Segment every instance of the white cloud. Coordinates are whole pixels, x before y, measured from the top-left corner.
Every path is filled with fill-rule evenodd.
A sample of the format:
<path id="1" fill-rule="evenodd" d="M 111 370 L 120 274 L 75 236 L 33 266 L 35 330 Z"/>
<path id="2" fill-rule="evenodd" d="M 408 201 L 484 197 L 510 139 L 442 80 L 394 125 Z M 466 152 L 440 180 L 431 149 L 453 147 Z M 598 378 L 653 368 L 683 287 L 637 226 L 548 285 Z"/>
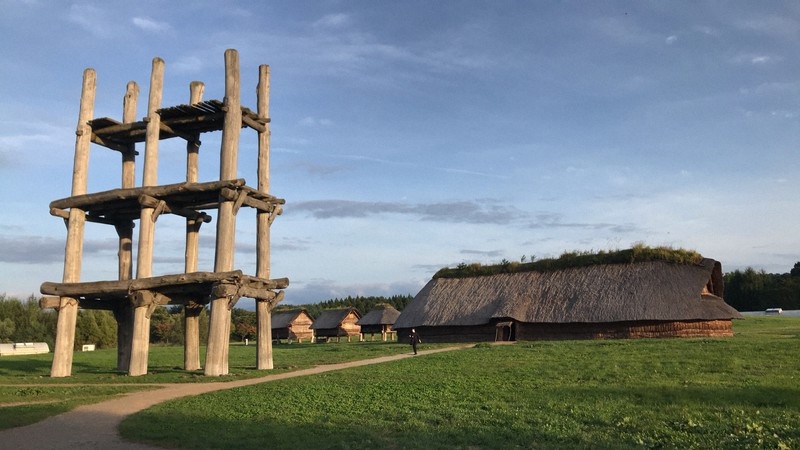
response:
<path id="1" fill-rule="evenodd" d="M 290 213 L 295 211 L 306 212 L 318 219 L 353 218 L 366 218 L 372 216 L 387 214 L 395 214 L 406 215 L 417 218 L 422 221 L 450 223 L 495 224 L 509 224 L 526 218 L 528 214 L 512 206 L 504 206 L 495 201 L 458 201 L 423 204 L 415 204 L 395 202 L 368 202 L 331 199 L 298 202 L 291 205 L 286 211 Z"/>
<path id="2" fill-rule="evenodd" d="M 145 31 L 154 32 L 160 32 L 167 31 L 171 28 L 168 23 L 154 20 L 147 17 L 135 17 L 131 19 L 133 24 L 137 27 Z"/>
<path id="3" fill-rule="evenodd" d="M 319 118 L 308 116 L 301 119 L 298 124 L 302 126 L 329 126 L 333 124 L 332 120 L 325 118 Z"/>
<path id="4" fill-rule="evenodd" d="M 767 95 L 790 96 L 797 95 L 800 91 L 800 82 L 766 82 L 753 87 L 745 87 L 740 89 L 740 93 L 744 95 Z"/>
<path id="5" fill-rule="evenodd" d="M 742 29 L 780 38 L 783 39 L 797 39 L 800 34 L 800 21 L 790 17 L 785 17 L 771 15 L 759 17 L 751 18 L 741 21 L 737 24 Z"/>
<path id="6" fill-rule="evenodd" d="M 665 43 L 668 44 L 672 44 L 678 40 L 678 36 L 674 35 L 670 35 L 665 39 Z"/>
<path id="7" fill-rule="evenodd" d="M 738 65 L 748 64 L 753 65 L 763 65 L 774 62 L 778 59 L 768 55 L 748 53 L 742 53 L 744 54 L 739 54 L 731 58 L 731 62 Z"/>
<path id="8" fill-rule="evenodd" d="M 348 14 L 340 13 L 336 13 L 334 14 L 329 14 L 324 16 L 313 23 L 313 27 L 336 28 L 345 26 L 351 23 L 351 18 Z"/>
<path id="9" fill-rule="evenodd" d="M 104 10 L 96 6 L 89 4 L 77 3 L 70 6 L 69 13 L 66 15 L 68 20 L 78 25 L 86 31 L 98 37 L 106 38 L 114 35 L 114 22 L 104 12 Z"/>
<path id="10" fill-rule="evenodd" d="M 201 58 L 194 56 L 185 56 L 178 59 L 175 63 L 171 64 L 171 68 L 180 73 L 196 73 L 202 71 L 206 67 L 206 63 Z"/>
<path id="11" fill-rule="evenodd" d="M 718 36 L 720 32 L 716 29 L 709 26 L 695 26 L 694 30 L 702 34 L 709 36 Z"/>

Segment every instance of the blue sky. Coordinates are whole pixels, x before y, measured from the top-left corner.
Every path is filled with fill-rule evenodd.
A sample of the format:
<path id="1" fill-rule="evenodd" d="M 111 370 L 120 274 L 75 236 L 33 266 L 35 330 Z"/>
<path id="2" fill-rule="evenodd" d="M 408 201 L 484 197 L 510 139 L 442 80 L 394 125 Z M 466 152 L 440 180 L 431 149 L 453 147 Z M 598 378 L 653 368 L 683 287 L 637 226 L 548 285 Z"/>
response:
<path id="1" fill-rule="evenodd" d="M 352 295 L 415 294 L 437 269 L 458 264 L 559 256 L 563 251 L 626 248 L 637 242 L 694 249 L 722 262 L 724 271 L 751 267 L 784 274 L 800 259 L 800 189 L 800 5 L 796 2 L 604 2 L 450 1 L 180 2 L 158 1 L 49 2 L 42 0 L 0 0 L 0 209 L 0 292 L 24 297 L 37 292 L 42 281 L 61 281 L 66 227 L 48 212 L 49 201 L 69 196 L 82 71 L 89 66 L 98 71 L 95 116 L 119 119 L 126 82 L 136 80 L 142 90 L 137 117 L 144 117 L 152 57 L 166 60 L 164 106 L 187 103 L 189 81 L 205 82 L 205 99 L 223 98 L 223 50 L 236 47 L 241 59 L 243 104 L 254 109 L 258 64 L 271 65 L 272 193 L 286 199 L 285 212 L 272 226 L 272 277 L 290 277 L 285 303 L 305 303 Z M 93 224 L 87 229 L 82 281 L 116 278 L 116 236 L 110 227 Z M 154 275 L 183 271 L 183 220 L 162 216 L 157 226 Z M 93 145 L 90 162 L 89 191 L 119 188 L 119 154 Z M 238 215 L 236 268 L 255 273 L 253 212 Z M 182 143 L 165 141 L 160 150 L 159 183 L 180 182 L 184 178 L 185 152 Z M 203 135 L 201 180 L 218 178 L 219 136 Z M 241 139 L 239 174 L 255 186 L 255 133 L 245 130 Z M 213 270 L 213 225 L 202 229 L 200 270 Z"/>

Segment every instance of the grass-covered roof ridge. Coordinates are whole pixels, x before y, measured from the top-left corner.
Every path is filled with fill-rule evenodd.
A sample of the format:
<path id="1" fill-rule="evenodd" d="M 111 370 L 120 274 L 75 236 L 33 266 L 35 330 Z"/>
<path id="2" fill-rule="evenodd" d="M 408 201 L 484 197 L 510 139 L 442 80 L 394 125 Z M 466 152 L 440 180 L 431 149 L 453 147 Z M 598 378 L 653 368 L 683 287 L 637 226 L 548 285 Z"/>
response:
<path id="1" fill-rule="evenodd" d="M 557 258 L 550 258 L 526 262 L 511 262 L 504 260 L 500 264 L 488 265 L 483 265 L 479 263 L 467 264 L 463 263 L 454 268 L 442 268 L 434 274 L 433 278 L 461 278 L 509 273 L 533 271 L 550 271 L 605 264 L 626 264 L 653 261 L 663 261 L 682 264 L 699 264 L 704 257 L 697 251 L 663 246 L 654 247 L 638 244 L 629 249 L 604 251 L 571 251 L 565 252 Z"/>

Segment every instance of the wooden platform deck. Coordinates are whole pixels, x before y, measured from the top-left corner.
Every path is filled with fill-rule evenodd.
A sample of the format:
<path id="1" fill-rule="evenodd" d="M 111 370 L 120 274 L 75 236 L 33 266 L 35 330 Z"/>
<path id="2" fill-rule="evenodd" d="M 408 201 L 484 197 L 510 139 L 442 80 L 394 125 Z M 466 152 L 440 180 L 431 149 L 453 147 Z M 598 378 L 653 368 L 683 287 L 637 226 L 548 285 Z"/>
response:
<path id="1" fill-rule="evenodd" d="M 220 100 L 209 100 L 195 104 L 174 106 L 157 110 L 161 118 L 159 139 L 166 139 L 180 137 L 190 142 L 198 142 L 198 134 L 206 132 L 219 131 L 223 129 L 224 117 L 228 107 Z M 117 151 L 128 152 L 129 145 L 145 141 L 146 137 L 147 120 L 128 123 L 123 123 L 108 117 L 93 119 L 89 123 L 92 130 L 91 142 Z M 262 133 L 270 119 L 262 119 L 253 111 L 245 107 L 241 107 L 242 115 L 242 127 L 248 126 Z"/>

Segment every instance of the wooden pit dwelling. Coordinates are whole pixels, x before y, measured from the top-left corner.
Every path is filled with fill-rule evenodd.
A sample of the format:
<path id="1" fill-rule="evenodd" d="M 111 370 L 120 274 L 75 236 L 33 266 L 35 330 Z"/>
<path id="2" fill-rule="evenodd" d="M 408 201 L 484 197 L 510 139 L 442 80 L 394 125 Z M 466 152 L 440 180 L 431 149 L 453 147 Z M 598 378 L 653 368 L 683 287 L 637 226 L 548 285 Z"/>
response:
<path id="1" fill-rule="evenodd" d="M 191 82 L 188 104 L 163 107 L 162 103 L 165 63 L 161 58 L 153 58 L 146 117 L 136 120 L 139 86 L 129 81 L 123 100 L 122 121 L 93 117 L 97 75 L 92 68 L 84 71 L 76 138 L 71 196 L 50 203 L 50 213 L 65 220 L 67 230 L 63 282 L 43 282 L 41 306 L 58 310 L 58 318 L 51 377 L 71 376 L 77 308 L 113 310 L 118 326 L 117 369 L 134 376 L 147 374 L 151 313 L 162 304 L 183 305 L 185 317 L 185 370 L 200 370 L 199 313 L 203 307 L 210 307 L 210 323 L 204 372 L 207 376 L 228 374 L 228 350 L 232 308 L 240 297 L 255 298 L 258 319 L 257 368 L 270 370 L 273 366 L 270 314 L 273 307 L 280 301 L 289 282 L 286 278 L 270 279 L 270 225 L 281 212 L 284 200 L 270 195 L 269 65 L 259 65 L 256 112 L 241 105 L 239 59 L 237 50 L 225 50 L 224 93 L 222 100 L 202 100 L 204 83 Z M 113 226 L 119 238 L 118 280 L 81 281 L 83 242 L 88 226 Z M 177 274 L 156 275 L 152 273 L 156 224 L 162 213 L 185 217 L 185 271 Z M 87 193 L 87 176 L 91 143 L 121 154 L 121 186 L 102 191 Z M 255 209 L 257 259 L 254 276 L 234 267 L 234 254 L 236 217 L 242 207 Z M 159 141 L 176 138 L 186 141 L 186 182 L 158 185 Z M 221 131 L 219 180 L 198 181 L 200 134 Z M 243 127 L 257 132 L 257 186 L 251 187 L 237 175 L 239 139 Z M 198 272 L 198 236 L 203 224 L 210 223 L 216 211 L 215 263 L 213 272 Z M 135 184 L 138 151 L 136 145 L 144 142 L 141 186 Z M 133 244 L 138 248 L 135 266 L 132 257 Z"/>

